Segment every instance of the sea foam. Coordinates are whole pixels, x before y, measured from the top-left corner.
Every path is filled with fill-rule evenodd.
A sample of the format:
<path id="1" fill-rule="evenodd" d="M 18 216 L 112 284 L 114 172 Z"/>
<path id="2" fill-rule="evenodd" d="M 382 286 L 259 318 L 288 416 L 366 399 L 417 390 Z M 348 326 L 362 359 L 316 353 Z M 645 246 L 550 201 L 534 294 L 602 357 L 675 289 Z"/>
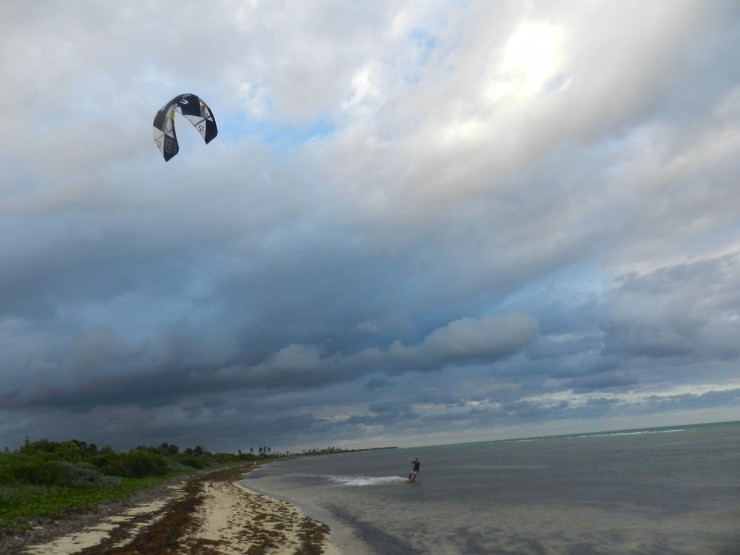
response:
<path id="1" fill-rule="evenodd" d="M 380 477 L 366 476 L 331 475 L 330 475 L 327 475 L 326 478 L 332 482 L 348 486 L 375 486 L 396 483 L 405 481 L 405 478 L 397 476 L 384 476 Z"/>

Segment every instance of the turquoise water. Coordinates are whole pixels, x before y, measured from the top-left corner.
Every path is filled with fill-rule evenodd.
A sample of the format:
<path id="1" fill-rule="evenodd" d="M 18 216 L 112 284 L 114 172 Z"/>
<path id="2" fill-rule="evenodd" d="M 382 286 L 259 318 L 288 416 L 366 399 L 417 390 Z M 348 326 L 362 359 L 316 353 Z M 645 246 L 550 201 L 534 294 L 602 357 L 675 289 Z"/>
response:
<path id="1" fill-rule="evenodd" d="M 348 555 L 375 554 L 617 554 L 636 553 L 645 554 L 740 555 L 740 423 L 732 423 L 427 447 L 410 450 L 398 449 L 304 458 L 267 465 L 241 482 L 253 491 L 289 501 L 330 526 L 337 546 Z M 422 465 L 417 484 L 406 484 L 410 456 L 420 456 Z"/>

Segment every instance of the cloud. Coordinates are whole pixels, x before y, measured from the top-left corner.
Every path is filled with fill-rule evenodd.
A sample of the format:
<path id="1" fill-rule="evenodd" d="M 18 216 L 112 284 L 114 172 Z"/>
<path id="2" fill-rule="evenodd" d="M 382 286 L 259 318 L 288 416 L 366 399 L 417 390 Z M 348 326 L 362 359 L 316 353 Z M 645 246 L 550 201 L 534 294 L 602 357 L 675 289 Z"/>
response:
<path id="1" fill-rule="evenodd" d="M 520 314 L 497 318 L 490 316 L 479 319 L 465 318 L 452 322 L 443 328 L 434 331 L 425 338 L 424 343 L 427 348 L 442 357 L 453 360 L 462 358 L 481 359 L 493 359 L 513 354 L 518 351 L 537 334 L 537 323 L 530 318 Z"/>
<path id="2" fill-rule="evenodd" d="M 732 407 L 738 348 L 738 240 L 740 92 L 735 48 L 740 16 L 733 2 L 601 3 L 316 2 L 310 9 L 285 2 L 214 1 L 205 12 L 192 3 L 152 2 L 144 6 L 5 2 L 0 6 L 4 119 L 0 134 L 0 353 L 0 422 L 0 435 L 10 446 L 40 434 L 130 445 L 146 441 L 217 442 L 210 449 L 228 448 L 252 435 L 258 444 L 409 442 L 407 429 L 416 425 L 413 441 L 440 441 L 625 424 L 720 417 Z M 164 165 L 150 137 L 152 115 L 165 101 L 182 92 L 198 93 L 213 107 L 221 134 L 206 147 L 192 129 L 182 128 L 180 155 Z"/>
<path id="3" fill-rule="evenodd" d="M 740 355 L 740 326 L 737 319 L 736 307 L 740 305 L 740 299 L 734 280 L 740 259 L 738 253 L 706 258 L 660 268 L 640 274 L 634 273 L 622 277 L 620 284 L 611 300 L 603 327 L 606 334 L 606 352 L 632 353 L 639 356 L 658 357 L 689 355 L 736 358 Z"/>

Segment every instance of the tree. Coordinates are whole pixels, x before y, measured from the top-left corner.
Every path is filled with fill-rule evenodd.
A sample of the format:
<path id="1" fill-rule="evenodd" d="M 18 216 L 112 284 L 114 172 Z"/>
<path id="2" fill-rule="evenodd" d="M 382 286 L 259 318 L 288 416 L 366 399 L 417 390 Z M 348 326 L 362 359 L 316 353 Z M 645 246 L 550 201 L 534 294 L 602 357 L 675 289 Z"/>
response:
<path id="1" fill-rule="evenodd" d="M 179 448 L 177 445 L 164 442 L 160 445 L 158 449 L 161 454 L 168 456 L 173 456 L 179 454 Z"/>

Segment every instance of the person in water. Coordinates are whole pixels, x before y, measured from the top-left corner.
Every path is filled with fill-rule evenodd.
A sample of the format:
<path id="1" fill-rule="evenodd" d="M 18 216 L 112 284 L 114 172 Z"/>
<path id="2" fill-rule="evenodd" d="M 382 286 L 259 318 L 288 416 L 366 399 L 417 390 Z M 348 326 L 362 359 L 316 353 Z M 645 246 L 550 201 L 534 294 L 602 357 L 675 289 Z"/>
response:
<path id="1" fill-rule="evenodd" d="M 410 474 L 409 475 L 409 481 L 414 482 L 416 481 L 416 478 L 420 469 L 420 465 L 421 463 L 418 457 L 417 457 L 413 459 L 409 459 L 412 465 L 412 470 Z"/>

